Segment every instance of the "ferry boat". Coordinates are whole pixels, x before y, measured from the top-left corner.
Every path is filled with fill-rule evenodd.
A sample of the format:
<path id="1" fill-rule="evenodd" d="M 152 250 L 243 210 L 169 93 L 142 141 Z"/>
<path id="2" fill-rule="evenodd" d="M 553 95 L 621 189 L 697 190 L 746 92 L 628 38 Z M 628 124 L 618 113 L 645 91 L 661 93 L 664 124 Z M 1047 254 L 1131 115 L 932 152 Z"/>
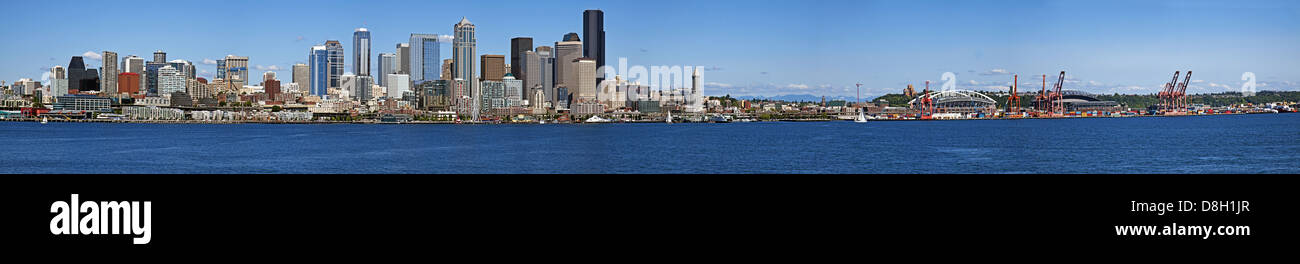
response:
<path id="1" fill-rule="evenodd" d="M 586 123 L 607 123 L 612 121 L 613 120 L 609 119 L 602 118 L 598 116 L 593 116 L 584 121 Z"/>

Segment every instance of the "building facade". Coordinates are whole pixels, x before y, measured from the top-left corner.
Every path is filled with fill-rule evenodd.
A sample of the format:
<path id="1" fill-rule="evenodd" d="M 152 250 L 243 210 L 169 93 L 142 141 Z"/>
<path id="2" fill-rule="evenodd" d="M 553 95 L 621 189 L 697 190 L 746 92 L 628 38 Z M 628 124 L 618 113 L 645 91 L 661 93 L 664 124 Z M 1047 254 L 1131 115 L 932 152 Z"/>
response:
<path id="1" fill-rule="evenodd" d="M 480 63 L 481 67 L 480 72 L 482 81 L 483 80 L 501 81 L 506 73 L 504 55 L 485 54 L 480 56 Z"/>
<path id="2" fill-rule="evenodd" d="M 526 63 L 526 53 L 533 51 L 533 39 L 530 37 L 516 37 L 511 39 L 510 58 L 510 64 L 511 66 L 510 73 L 518 79 L 523 80 L 527 80 Z"/>
<path id="3" fill-rule="evenodd" d="M 354 31 L 353 47 L 353 68 L 356 75 L 361 76 L 370 76 L 371 68 L 370 58 L 371 42 L 371 35 L 367 28 L 359 28 Z"/>
<path id="4" fill-rule="evenodd" d="M 605 66 L 605 33 L 603 23 L 603 11 L 599 10 L 585 10 L 583 14 L 583 57 L 592 58 L 595 62 L 598 70 L 597 83 L 604 79 L 603 73 L 601 67 Z"/>
<path id="5" fill-rule="evenodd" d="M 409 39 L 408 64 L 407 68 L 412 80 L 439 80 L 439 76 L 440 46 L 437 34 L 411 34 Z"/>
<path id="6" fill-rule="evenodd" d="M 328 77 L 329 83 L 328 81 L 329 88 L 339 88 L 342 86 L 341 81 L 341 77 L 344 73 L 344 49 L 340 42 L 335 40 L 329 40 L 324 44 L 327 55 L 328 62 L 327 69 Z"/>
<path id="7" fill-rule="evenodd" d="M 574 61 L 582 57 L 582 42 L 577 40 L 576 33 L 571 33 L 565 37 L 570 40 L 555 43 L 555 50 L 554 54 L 555 60 L 555 85 L 563 84 L 567 87 L 576 92 L 575 88 L 577 84 L 577 75 L 573 66 Z"/>
<path id="8" fill-rule="evenodd" d="M 102 64 L 103 76 L 101 86 L 102 84 L 102 94 L 113 96 L 117 96 L 117 76 L 119 72 L 118 64 L 117 53 L 109 51 L 102 51 Z"/>
<path id="9" fill-rule="evenodd" d="M 306 64 L 299 63 L 292 66 L 292 83 L 296 84 L 299 90 L 310 86 L 310 67 Z M 291 91 L 294 92 L 301 92 L 299 91 Z"/>
<path id="10" fill-rule="evenodd" d="M 311 48 L 309 52 L 308 65 L 310 71 L 308 84 L 310 95 L 323 96 L 327 95 L 330 87 L 329 70 L 330 68 L 328 52 L 324 45 L 316 45 Z"/>
<path id="11" fill-rule="evenodd" d="M 387 75 L 392 74 L 398 74 L 397 69 L 398 71 L 397 57 L 395 54 L 387 53 L 380 53 L 378 56 L 378 67 L 377 76 L 381 77 L 376 79 L 377 83 L 381 86 L 387 86 Z"/>
<path id="12" fill-rule="evenodd" d="M 471 92 L 468 96 L 475 97 L 472 92 L 477 90 L 476 88 L 478 83 L 476 80 L 474 63 L 476 55 L 476 48 L 475 25 L 463 17 L 461 21 L 454 25 L 453 54 L 452 71 L 453 79 L 465 80 L 469 85 L 469 89 Z"/>

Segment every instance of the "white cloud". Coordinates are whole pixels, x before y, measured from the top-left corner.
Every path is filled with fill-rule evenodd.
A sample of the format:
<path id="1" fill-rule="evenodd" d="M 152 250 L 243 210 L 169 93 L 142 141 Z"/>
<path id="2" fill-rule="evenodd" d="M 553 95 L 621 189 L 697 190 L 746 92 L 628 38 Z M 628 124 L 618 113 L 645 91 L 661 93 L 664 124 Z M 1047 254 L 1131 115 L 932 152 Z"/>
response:
<path id="1" fill-rule="evenodd" d="M 454 36 L 452 35 L 438 35 L 438 40 L 439 42 L 448 43 L 452 42 L 454 40 Z"/>
<path id="2" fill-rule="evenodd" d="M 212 59 L 210 59 L 204 58 L 201 63 L 207 65 L 216 65 L 217 63 L 217 61 Z"/>
<path id="3" fill-rule="evenodd" d="M 712 82 L 706 82 L 702 84 L 706 87 L 728 88 L 734 87 L 732 86 L 734 85 L 724 83 Z"/>
<path id="4" fill-rule="evenodd" d="M 993 69 L 991 70 L 980 74 L 983 75 L 1006 75 L 1010 74 L 1010 72 L 1004 69 Z"/>
<path id="5" fill-rule="evenodd" d="M 257 70 L 262 71 L 278 71 L 283 70 L 282 68 L 276 65 L 265 66 L 261 65 L 256 65 L 253 67 Z"/>
<path id="6" fill-rule="evenodd" d="M 1203 80 L 1192 80 L 1192 83 L 1202 83 L 1205 81 Z"/>
<path id="7" fill-rule="evenodd" d="M 809 86 L 805 84 L 790 84 L 785 87 L 788 88 L 804 90 L 809 88 Z"/>
<path id="8" fill-rule="evenodd" d="M 97 60 L 101 60 L 103 59 L 101 54 L 96 52 L 88 51 L 86 52 L 81 55 L 81 56 L 87 59 Z"/>

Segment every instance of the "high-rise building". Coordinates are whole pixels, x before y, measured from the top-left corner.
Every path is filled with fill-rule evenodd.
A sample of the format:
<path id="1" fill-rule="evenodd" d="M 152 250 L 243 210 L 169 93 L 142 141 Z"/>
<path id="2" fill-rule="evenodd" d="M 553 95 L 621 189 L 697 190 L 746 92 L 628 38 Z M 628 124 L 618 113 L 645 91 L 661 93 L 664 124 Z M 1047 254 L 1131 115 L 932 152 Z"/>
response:
<path id="1" fill-rule="evenodd" d="M 51 96 L 62 96 L 68 94 L 68 80 L 66 68 L 56 65 L 51 68 L 50 85 L 49 83 L 50 88 Z"/>
<path id="2" fill-rule="evenodd" d="M 581 41 L 577 39 L 577 33 L 570 33 L 565 36 L 565 41 L 555 43 L 555 85 L 564 84 L 568 87 L 570 91 L 576 91 L 577 80 L 573 64 L 578 58 L 583 58 L 582 54 L 583 50 Z"/>
<path id="3" fill-rule="evenodd" d="M 163 63 L 167 62 L 166 57 L 166 53 L 161 50 L 158 50 L 153 53 L 153 62 L 158 63 Z"/>
<path id="4" fill-rule="evenodd" d="M 398 66 L 396 70 L 399 74 L 410 74 L 410 66 L 408 61 L 410 52 L 410 45 L 407 43 L 398 43 L 396 46 L 396 55 L 397 59 L 396 63 Z"/>
<path id="5" fill-rule="evenodd" d="M 267 97 L 274 99 L 277 95 L 281 93 L 280 81 L 273 79 L 263 81 L 264 92 L 269 96 Z"/>
<path id="6" fill-rule="evenodd" d="M 309 55 L 308 62 L 310 74 L 309 75 L 308 87 L 311 95 L 322 96 L 328 95 L 328 89 L 331 88 L 330 83 L 330 66 L 328 52 L 325 45 L 315 45 L 309 51 Z"/>
<path id="7" fill-rule="evenodd" d="M 575 86 L 569 86 L 575 88 L 574 102 L 594 102 L 596 98 L 596 66 L 594 59 L 584 57 L 573 60 L 576 80 Z"/>
<path id="8" fill-rule="evenodd" d="M 502 81 L 505 91 L 505 103 L 506 107 L 521 107 L 525 91 L 522 80 L 517 79 L 511 74 L 507 73 L 503 78 Z"/>
<path id="9" fill-rule="evenodd" d="M 310 90 L 310 76 L 311 68 L 306 64 L 299 63 L 292 66 L 292 83 L 296 84 L 298 91 L 293 91 L 296 92 L 303 90 Z"/>
<path id="10" fill-rule="evenodd" d="M 533 51 L 533 39 L 530 37 L 517 37 L 511 39 L 510 67 L 510 73 L 518 79 L 523 80 L 527 80 L 526 62 L 526 58 L 525 60 L 526 52 Z"/>
<path id="11" fill-rule="evenodd" d="M 159 74 L 159 69 L 167 65 L 167 63 L 162 63 L 151 61 L 145 62 L 145 73 L 143 77 L 145 80 L 145 93 L 150 96 L 158 96 Z"/>
<path id="12" fill-rule="evenodd" d="M 370 100 L 378 97 L 374 88 L 374 80 L 372 76 L 356 76 L 354 81 L 355 87 L 354 86 L 356 98 L 359 102 L 365 103 Z"/>
<path id="13" fill-rule="evenodd" d="M 109 51 L 103 51 L 102 58 L 102 67 L 103 71 L 102 86 L 103 90 L 101 94 L 108 96 L 117 96 L 117 76 L 119 72 L 118 65 L 117 53 Z"/>
<path id="14" fill-rule="evenodd" d="M 124 93 L 133 95 L 141 93 L 140 89 L 141 78 L 139 73 L 131 72 L 125 72 L 118 75 L 118 87 L 117 89 L 119 93 Z"/>
<path id="15" fill-rule="evenodd" d="M 469 96 L 474 97 L 473 92 L 477 91 L 476 87 L 478 83 L 476 80 L 474 62 L 476 55 L 476 48 L 475 25 L 470 22 L 467 18 L 463 17 L 462 20 L 454 25 L 452 78 L 465 80 L 469 84 L 468 88 L 471 93 Z"/>
<path id="16" fill-rule="evenodd" d="M 227 79 L 226 64 L 225 59 L 223 58 L 221 59 L 216 60 L 216 68 L 217 70 L 215 75 L 215 79 L 220 79 L 225 80 Z"/>
<path id="17" fill-rule="evenodd" d="M 99 80 L 98 71 L 94 69 L 87 69 L 81 56 L 73 56 L 67 68 L 68 84 L 69 93 L 72 89 L 80 92 L 89 91 L 99 91 Z"/>
<path id="18" fill-rule="evenodd" d="M 398 74 L 397 69 L 398 71 L 397 57 L 395 54 L 387 53 L 380 53 L 378 56 L 378 76 L 381 78 L 376 78 L 377 83 L 381 86 L 387 86 L 387 74 Z"/>
<path id="19" fill-rule="evenodd" d="M 359 28 L 354 31 L 353 46 L 354 63 L 353 68 L 357 76 L 370 76 L 371 71 L 370 66 L 371 35 L 367 28 Z"/>
<path id="20" fill-rule="evenodd" d="M 483 80 L 501 81 L 505 74 L 504 55 L 485 54 L 481 56 L 481 66 L 480 73 Z"/>
<path id="21" fill-rule="evenodd" d="M 452 68 L 453 60 L 451 59 L 444 59 L 441 64 L 441 80 L 449 80 L 450 82 L 452 75 Z"/>
<path id="22" fill-rule="evenodd" d="M 340 95 L 340 98 L 351 98 L 351 100 L 356 100 L 357 96 L 357 75 L 346 73 L 340 76 L 340 86 L 337 91 Z M 348 96 L 343 96 L 345 94 Z"/>
<path id="23" fill-rule="evenodd" d="M 539 46 L 533 51 L 537 54 L 538 60 L 538 66 L 535 71 L 530 70 L 530 76 L 537 75 L 535 79 L 536 83 L 529 83 L 528 86 L 535 88 L 542 88 L 545 96 L 540 98 L 535 99 L 529 98 L 532 100 L 539 100 L 545 102 L 555 103 L 554 99 L 557 97 L 555 89 L 555 71 L 556 67 L 553 49 L 549 46 Z"/>
<path id="24" fill-rule="evenodd" d="M 601 67 L 605 66 L 605 34 L 603 22 L 603 11 L 598 10 L 585 10 L 583 14 L 583 45 L 584 49 L 583 56 L 594 60 L 596 64 L 596 69 L 598 69 L 597 84 L 604 79 Z"/>
<path id="25" fill-rule="evenodd" d="M 158 69 L 158 94 L 165 95 L 169 95 L 175 92 L 185 92 L 185 77 L 183 73 L 169 65 L 165 65 Z"/>
<path id="26" fill-rule="evenodd" d="M 390 74 L 385 74 L 385 80 L 387 91 L 387 96 L 390 98 L 402 98 L 402 96 L 405 92 L 410 91 L 410 82 L 409 75 L 403 74 Z"/>
<path id="27" fill-rule="evenodd" d="M 277 80 L 276 75 L 277 74 L 273 71 L 268 71 L 264 73 L 262 79 L 263 85 L 265 85 L 265 82 L 269 80 Z"/>
<path id="28" fill-rule="evenodd" d="M 434 80 L 439 79 L 438 63 L 440 59 L 440 46 L 437 34 L 410 34 L 408 57 L 408 65 L 407 69 L 413 81 L 424 80 Z"/>
<path id="29" fill-rule="evenodd" d="M 121 69 L 125 72 L 138 73 L 136 74 L 143 73 L 144 69 L 144 61 L 141 57 L 134 55 L 130 55 L 122 60 L 122 65 Z"/>
<path id="30" fill-rule="evenodd" d="M 327 40 L 325 46 L 328 56 L 328 64 L 329 88 L 342 88 L 341 77 L 344 73 L 344 52 L 343 47 L 339 41 L 333 40 Z"/>
<path id="31" fill-rule="evenodd" d="M 244 85 L 248 84 L 248 73 L 249 57 L 232 55 L 228 55 L 224 58 L 225 66 L 224 70 L 226 73 L 226 80 L 238 89 Z"/>

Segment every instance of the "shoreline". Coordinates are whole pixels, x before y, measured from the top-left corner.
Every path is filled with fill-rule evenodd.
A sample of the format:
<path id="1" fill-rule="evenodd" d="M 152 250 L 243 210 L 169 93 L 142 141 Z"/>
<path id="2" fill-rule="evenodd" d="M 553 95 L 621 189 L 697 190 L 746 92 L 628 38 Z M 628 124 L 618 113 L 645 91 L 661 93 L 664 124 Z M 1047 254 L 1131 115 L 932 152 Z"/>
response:
<path id="1" fill-rule="evenodd" d="M 70 119 L 64 120 L 50 119 L 49 122 L 72 123 L 133 123 L 156 124 L 295 124 L 370 124 L 393 125 L 487 125 L 510 124 L 525 124 L 546 125 L 538 122 L 471 122 L 437 121 L 386 122 L 374 121 L 260 121 L 256 120 L 222 121 L 180 120 L 119 120 L 97 119 Z M 1043 117 L 997 118 L 965 118 L 943 119 L 869 119 L 869 122 L 942 121 L 969 121 L 1063 119 L 1096 118 L 1129 118 L 1152 117 L 1187 117 L 1233 115 L 1276 114 L 1284 113 L 1231 113 L 1217 114 L 1154 115 L 1112 116 L 1077 116 Z M 772 122 L 822 122 L 851 121 L 853 120 L 823 119 L 777 119 L 773 120 L 759 120 L 748 122 L 697 122 L 681 121 L 673 123 L 749 123 Z M 611 124 L 634 123 L 664 123 L 663 121 L 646 120 L 642 121 L 589 122 L 557 122 L 545 124 Z M 41 119 L 33 118 L 22 118 L 18 119 L 0 119 L 0 122 L 41 122 Z"/>

